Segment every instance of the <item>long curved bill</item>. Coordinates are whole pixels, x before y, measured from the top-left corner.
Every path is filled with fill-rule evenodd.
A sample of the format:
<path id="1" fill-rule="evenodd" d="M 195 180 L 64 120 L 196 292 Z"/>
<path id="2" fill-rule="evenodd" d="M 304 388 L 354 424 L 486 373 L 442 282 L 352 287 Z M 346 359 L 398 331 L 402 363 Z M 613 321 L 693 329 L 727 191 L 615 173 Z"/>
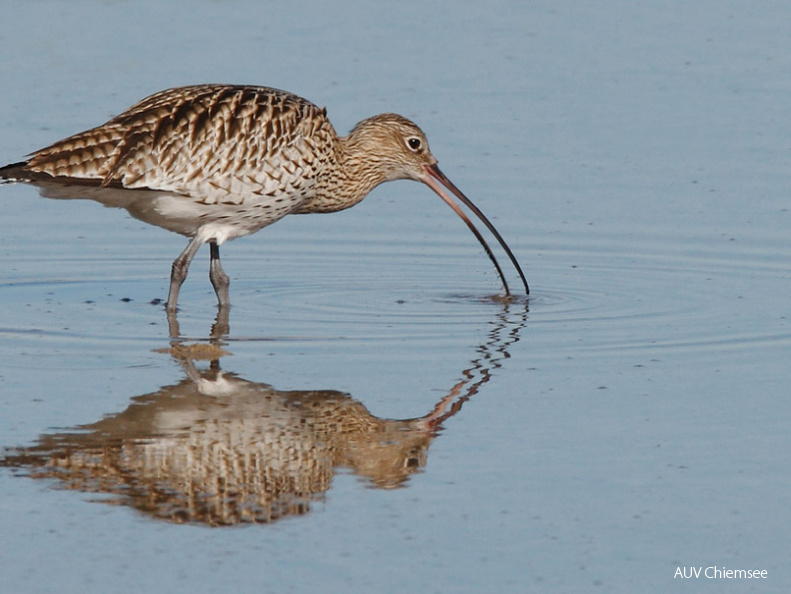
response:
<path id="1" fill-rule="evenodd" d="M 497 240 L 508 256 L 519 275 L 525 289 L 525 293 L 529 295 L 529 288 L 524 274 L 519 264 L 511 250 L 494 226 L 485 216 L 440 170 L 436 164 L 424 166 L 428 175 L 423 181 L 434 191 L 439 195 L 442 199 L 466 224 L 481 244 L 492 262 L 501 279 L 506 295 L 510 296 L 510 291 L 505 277 L 500 266 L 486 241 L 478 230 L 458 205 L 448 195 L 445 190 L 449 191 L 454 195 L 471 211 L 479 218 Z"/>

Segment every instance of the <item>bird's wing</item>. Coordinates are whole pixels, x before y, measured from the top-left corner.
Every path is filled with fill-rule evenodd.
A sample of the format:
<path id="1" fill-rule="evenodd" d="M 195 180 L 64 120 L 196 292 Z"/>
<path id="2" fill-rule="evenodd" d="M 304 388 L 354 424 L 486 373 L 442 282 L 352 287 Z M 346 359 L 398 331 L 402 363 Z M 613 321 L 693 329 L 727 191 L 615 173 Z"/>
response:
<path id="1" fill-rule="evenodd" d="M 204 85 L 167 90 L 150 96 L 101 126 L 67 138 L 33 154 L 25 167 L 30 173 L 44 173 L 56 178 L 92 180 L 104 186 L 167 191 L 198 197 L 208 202 L 241 201 L 250 196 L 275 196 L 294 192 L 294 185 L 308 184 L 317 166 L 325 162 L 337 137 L 323 110 L 306 100 L 284 91 L 262 87 L 218 85 Z"/>

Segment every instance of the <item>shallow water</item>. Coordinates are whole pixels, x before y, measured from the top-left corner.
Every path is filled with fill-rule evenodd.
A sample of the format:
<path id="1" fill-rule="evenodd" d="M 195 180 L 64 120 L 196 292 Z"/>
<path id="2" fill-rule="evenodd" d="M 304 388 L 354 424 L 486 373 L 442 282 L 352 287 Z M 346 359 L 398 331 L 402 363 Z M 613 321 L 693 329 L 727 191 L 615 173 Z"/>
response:
<path id="1" fill-rule="evenodd" d="M 718 2 L 664 8 L 611 1 L 591 7 L 513 3 L 379 6 L 354 3 L 326 15 L 314 4 L 266 6 L 240 2 L 150 5 L 87 2 L 30 3 L 6 9 L 0 27 L 4 89 L 0 94 L 0 160 L 7 163 L 58 138 L 99 123 L 150 92 L 170 86 L 205 81 L 250 82 L 290 89 L 326 106 L 340 132 L 376 111 L 398 111 L 422 124 L 444 171 L 491 218 L 524 266 L 533 294 L 504 304 L 496 272 L 462 223 L 426 188 L 408 181 L 384 185 L 356 208 L 336 215 L 293 217 L 222 249 L 233 302 L 226 335 L 211 339 L 216 310 L 205 251 L 198 254 L 180 296 L 179 339 L 172 339 L 163 307 L 171 261 L 186 241 L 89 201 L 43 199 L 30 186 L 2 185 L 0 232 L 0 558 L 7 591 L 22 592 L 61 592 L 150 591 L 589 591 L 788 591 L 789 463 L 788 459 L 791 245 L 787 189 L 789 49 L 785 3 L 759 9 Z M 678 567 L 767 569 L 766 580 L 673 579 Z"/>

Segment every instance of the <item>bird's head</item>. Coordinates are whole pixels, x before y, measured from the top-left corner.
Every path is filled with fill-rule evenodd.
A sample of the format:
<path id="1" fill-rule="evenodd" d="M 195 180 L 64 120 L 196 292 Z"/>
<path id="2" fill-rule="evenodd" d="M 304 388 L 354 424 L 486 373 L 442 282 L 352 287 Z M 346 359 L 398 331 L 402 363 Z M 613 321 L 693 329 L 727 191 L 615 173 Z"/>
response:
<path id="1" fill-rule="evenodd" d="M 352 168 L 359 174 L 358 180 L 365 189 L 365 193 L 380 183 L 401 179 L 409 179 L 422 182 L 427 185 L 443 199 L 466 224 L 482 245 L 489 256 L 502 280 L 506 294 L 510 295 L 508 284 L 496 259 L 484 238 L 459 206 L 449 195 L 452 194 L 477 216 L 497 239 L 514 265 L 522 281 L 526 294 L 530 292 L 525 277 L 515 257 L 499 233 L 485 216 L 439 169 L 437 160 L 431 153 L 426 135 L 417 125 L 400 115 L 388 113 L 378 115 L 361 121 L 343 141 L 346 149 L 346 158 L 354 163 Z"/>
<path id="2" fill-rule="evenodd" d="M 437 160 L 431 153 L 425 133 L 415 124 L 406 118 L 396 114 L 386 113 L 369 118 L 357 124 L 346 139 L 347 144 L 357 156 L 365 160 L 367 165 L 378 173 L 379 183 L 401 179 L 410 179 L 424 182 L 428 174 L 426 168 L 437 165 Z"/>

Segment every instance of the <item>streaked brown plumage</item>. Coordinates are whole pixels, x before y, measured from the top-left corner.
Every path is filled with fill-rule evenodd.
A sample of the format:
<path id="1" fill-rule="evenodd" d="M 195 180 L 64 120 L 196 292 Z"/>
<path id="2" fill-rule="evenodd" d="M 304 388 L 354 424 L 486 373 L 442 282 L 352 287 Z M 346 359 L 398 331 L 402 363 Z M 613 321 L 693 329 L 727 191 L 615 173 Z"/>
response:
<path id="1" fill-rule="evenodd" d="M 509 291 L 506 280 L 488 245 L 472 223 L 442 189 L 450 190 L 484 222 L 506 251 L 528 292 L 527 282 L 513 254 L 490 222 L 440 171 L 423 132 L 412 122 L 396 114 L 382 114 L 362 121 L 344 138 L 338 137 L 324 110 L 291 93 L 264 87 L 221 85 L 201 85 L 164 90 L 143 100 L 101 126 L 70 137 L 32 154 L 29 160 L 0 168 L 0 178 L 37 184 L 49 195 L 62 196 L 66 191 L 125 208 L 138 218 L 192 238 L 173 266 L 167 308 L 173 312 L 190 263 L 202 243 L 211 243 L 210 277 L 221 307 L 229 305 L 228 280 L 220 265 L 219 246 L 226 241 L 255 232 L 289 214 L 335 212 L 355 205 L 380 183 L 398 179 L 411 179 L 426 183 L 462 217 L 484 247 Z"/>

